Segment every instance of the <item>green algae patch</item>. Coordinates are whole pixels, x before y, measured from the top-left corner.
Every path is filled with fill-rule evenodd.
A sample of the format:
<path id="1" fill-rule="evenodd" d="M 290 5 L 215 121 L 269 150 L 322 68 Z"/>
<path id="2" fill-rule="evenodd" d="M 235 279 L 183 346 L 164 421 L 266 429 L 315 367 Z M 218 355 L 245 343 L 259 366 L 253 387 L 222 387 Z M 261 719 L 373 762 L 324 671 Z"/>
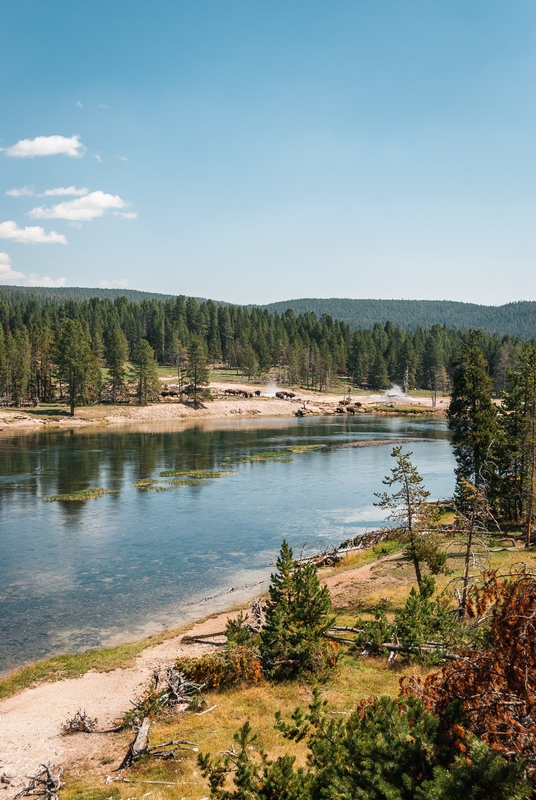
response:
<path id="1" fill-rule="evenodd" d="M 312 444 L 310 445 L 296 445 L 288 448 L 289 452 L 296 453 L 301 453 L 313 451 L 327 447 L 325 444 Z"/>
<path id="2" fill-rule="evenodd" d="M 96 499 L 114 493 L 114 491 L 101 488 L 95 488 L 93 489 L 87 489 L 76 492 L 51 496 L 44 498 L 44 502 L 76 502 L 85 501 L 91 499 Z"/>
<path id="3" fill-rule="evenodd" d="M 185 479 L 172 479 L 166 481 L 170 488 L 174 487 L 185 486 L 193 486 L 206 485 L 206 482 L 204 480 L 191 478 L 187 478 Z"/>
<path id="4" fill-rule="evenodd" d="M 248 461 L 253 463 L 254 462 L 273 461 L 288 462 L 293 460 L 289 456 L 288 451 L 263 451 L 249 457 Z"/>
<path id="5" fill-rule="evenodd" d="M 220 478 L 237 473 L 230 471 L 200 470 L 194 470 L 168 470 L 160 472 L 160 476 L 165 478 L 179 476 L 183 475 L 193 479 L 197 479 L 202 480 Z"/>
<path id="6" fill-rule="evenodd" d="M 154 480 L 141 480 L 134 482 L 132 485 L 137 488 L 144 489 L 145 489 L 155 484 L 157 482 Z"/>

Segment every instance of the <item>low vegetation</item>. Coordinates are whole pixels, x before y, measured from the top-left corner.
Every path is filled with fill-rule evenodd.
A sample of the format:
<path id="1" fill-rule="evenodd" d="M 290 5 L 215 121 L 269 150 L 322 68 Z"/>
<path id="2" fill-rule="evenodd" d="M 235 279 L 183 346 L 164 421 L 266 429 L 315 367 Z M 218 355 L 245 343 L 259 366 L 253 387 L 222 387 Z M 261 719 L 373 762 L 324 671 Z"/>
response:
<path id="1" fill-rule="evenodd" d="M 45 502 L 74 502 L 85 501 L 91 499 L 96 499 L 114 493 L 114 490 L 109 490 L 102 488 L 94 488 L 90 489 L 86 489 L 75 492 L 50 496 L 44 498 Z"/>

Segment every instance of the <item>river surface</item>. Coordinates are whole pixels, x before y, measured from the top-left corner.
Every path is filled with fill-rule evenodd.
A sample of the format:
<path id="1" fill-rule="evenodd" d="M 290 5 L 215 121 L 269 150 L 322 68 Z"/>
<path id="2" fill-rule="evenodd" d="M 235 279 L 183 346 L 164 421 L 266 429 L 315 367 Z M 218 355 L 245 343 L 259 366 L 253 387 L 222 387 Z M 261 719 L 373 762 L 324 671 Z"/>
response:
<path id="1" fill-rule="evenodd" d="M 281 540 L 286 537 L 295 550 L 338 543 L 381 524 L 381 513 L 374 505 L 374 492 L 385 490 L 382 480 L 393 464 L 391 440 L 405 440 L 433 498 L 451 497 L 454 484 L 453 459 L 444 421 L 362 416 L 355 418 L 266 419 L 199 424 L 189 428 L 65 431 L 17 435 L 0 440 L 0 672 L 61 652 L 69 652 L 136 639 L 213 611 L 265 589 Z M 174 485 L 159 472 L 185 469 L 234 471 L 228 475 L 190 485 Z M 110 494 L 85 501 L 48 503 L 44 498 L 90 488 L 111 490 Z M 284 461 L 249 460 L 267 451 L 280 453 Z M 352 442 L 384 443 L 378 446 L 353 447 Z M 152 489 L 132 485 L 153 480 Z"/>

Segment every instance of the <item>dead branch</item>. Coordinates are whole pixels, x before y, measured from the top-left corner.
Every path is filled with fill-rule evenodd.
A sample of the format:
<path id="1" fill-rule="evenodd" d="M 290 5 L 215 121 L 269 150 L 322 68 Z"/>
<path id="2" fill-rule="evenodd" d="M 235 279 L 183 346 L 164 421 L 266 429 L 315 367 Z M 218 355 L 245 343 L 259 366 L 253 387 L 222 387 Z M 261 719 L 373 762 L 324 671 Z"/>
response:
<path id="1" fill-rule="evenodd" d="M 63 773 L 63 767 L 54 767 L 49 763 L 45 765 L 41 765 L 40 769 L 34 775 L 29 777 L 29 783 L 15 796 L 16 798 L 33 796 L 47 798 L 47 800 L 58 800 L 58 793 L 64 784 L 61 780 Z"/>
<path id="2" fill-rule="evenodd" d="M 217 704 L 215 704 L 209 708 L 195 714 L 198 716 L 201 716 L 212 711 L 216 708 L 217 708 Z"/>
<path id="3" fill-rule="evenodd" d="M 174 740 L 156 745 L 151 747 L 149 744 L 149 737 L 150 721 L 148 717 L 145 717 L 140 727 L 134 740 L 129 746 L 128 750 L 123 760 L 117 770 L 120 771 L 131 766 L 144 755 L 160 758 L 165 760 L 175 758 L 177 753 L 177 749 L 197 752 L 198 748 L 196 744 L 185 740 Z"/>
<path id="4" fill-rule="evenodd" d="M 83 712 L 79 709 L 73 717 L 66 720 L 61 727 L 61 735 L 69 735 L 80 732 L 87 733 L 96 733 L 100 734 L 120 732 L 125 726 L 121 725 L 106 729 L 97 729 L 96 726 L 98 721 L 97 718 L 90 718 L 85 711 Z"/>

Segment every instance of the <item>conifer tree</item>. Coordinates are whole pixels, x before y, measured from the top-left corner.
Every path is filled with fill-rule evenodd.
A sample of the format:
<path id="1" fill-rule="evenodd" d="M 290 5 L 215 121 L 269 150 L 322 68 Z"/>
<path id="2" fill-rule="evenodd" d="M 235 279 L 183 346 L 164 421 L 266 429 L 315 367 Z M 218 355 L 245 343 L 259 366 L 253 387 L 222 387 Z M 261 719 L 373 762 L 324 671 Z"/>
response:
<path id="1" fill-rule="evenodd" d="M 56 341 L 56 349 L 55 360 L 58 378 L 66 385 L 71 416 L 75 416 L 75 405 L 87 403 L 90 399 L 96 398 L 100 390 L 101 379 L 99 366 L 91 348 L 91 341 L 87 325 L 75 319 L 64 319 L 60 325 Z"/>
<path id="2" fill-rule="evenodd" d="M 389 520 L 394 521 L 405 542 L 405 555 L 413 564 L 419 589 L 423 591 L 424 583 L 421 565 L 425 563 L 434 575 L 444 571 L 446 562 L 446 555 L 440 548 L 434 535 L 429 529 L 435 512 L 428 502 L 431 493 L 423 487 L 423 480 L 410 459 L 412 452 L 402 453 L 402 446 L 393 447 L 391 455 L 396 461 L 396 466 L 391 469 L 391 476 L 386 476 L 382 483 L 390 487 L 396 484 L 400 487 L 391 494 L 385 492 L 376 494 L 380 501 L 374 504 L 381 508 L 389 510 Z"/>
<path id="3" fill-rule="evenodd" d="M 114 326 L 109 337 L 106 350 L 106 365 L 108 368 L 112 386 L 112 402 L 115 404 L 118 394 L 124 390 L 126 374 L 125 363 L 128 357 L 128 344 L 125 336 L 119 326 Z"/>
<path id="4" fill-rule="evenodd" d="M 154 351 L 146 339 L 141 338 L 138 342 L 132 356 L 133 370 L 133 377 L 137 383 L 137 394 L 139 405 L 147 405 L 148 401 L 155 400 L 158 396 L 159 390 L 158 371 Z"/>
<path id="5" fill-rule="evenodd" d="M 491 392 L 494 384 L 487 371 L 488 365 L 481 348 L 482 338 L 478 331 L 470 331 L 462 347 L 460 356 L 454 363 L 452 397 L 448 412 L 448 424 L 457 465 L 456 474 L 458 479 L 464 478 L 477 486 L 484 481 L 492 444 L 497 436 L 498 429 L 496 408 L 492 401 Z"/>
<path id="6" fill-rule="evenodd" d="M 304 671 L 323 672 L 329 664 L 329 645 L 324 637 L 325 633 L 334 622 L 330 615 L 331 599 L 327 587 L 321 587 L 315 566 L 311 564 L 299 564 L 294 560 L 292 549 L 284 539 L 276 565 L 277 570 L 271 577 L 269 592 L 270 598 L 265 609 L 266 621 L 260 635 L 261 643 L 261 652 L 267 671 L 275 677 L 291 677 Z"/>
<path id="7" fill-rule="evenodd" d="M 189 381 L 185 388 L 186 394 L 192 398 L 196 408 L 200 399 L 208 399 L 211 395 L 207 388 L 209 384 L 209 371 L 207 365 L 207 355 L 205 346 L 202 340 L 194 336 L 188 348 L 188 366 L 186 370 L 186 376 Z"/>
<path id="8" fill-rule="evenodd" d="M 536 476 L 536 345 L 529 343 L 522 348 L 519 371 L 508 373 L 510 386 L 505 396 L 500 412 L 501 427 L 504 433 L 504 439 L 499 450 L 504 469 L 504 473 L 499 484 L 499 493 L 513 504 L 518 518 L 525 518 L 527 534 L 526 543 L 530 547 L 535 514 Z"/>

